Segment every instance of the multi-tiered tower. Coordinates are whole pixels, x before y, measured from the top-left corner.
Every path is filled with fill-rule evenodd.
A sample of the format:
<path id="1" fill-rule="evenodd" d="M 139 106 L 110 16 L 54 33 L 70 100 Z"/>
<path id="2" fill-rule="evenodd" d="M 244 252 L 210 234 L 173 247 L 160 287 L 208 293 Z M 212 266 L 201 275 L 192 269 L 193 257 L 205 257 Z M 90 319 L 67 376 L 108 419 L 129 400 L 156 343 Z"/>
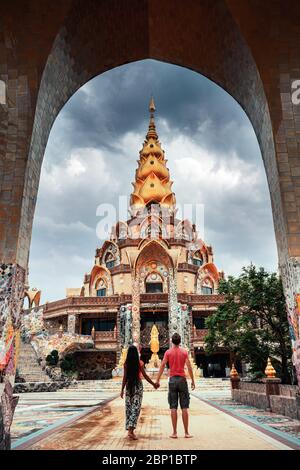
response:
<path id="1" fill-rule="evenodd" d="M 173 213 L 176 203 L 175 195 L 172 191 L 172 186 L 173 182 L 170 179 L 169 171 L 166 165 L 165 154 L 158 139 L 154 118 L 155 108 L 153 97 L 149 104 L 150 117 L 149 128 L 140 155 L 136 172 L 135 182 L 133 184 L 134 190 L 131 196 L 131 202 L 132 214 L 135 215 L 141 210 L 153 203 L 159 204 L 163 208 L 168 209 Z"/>

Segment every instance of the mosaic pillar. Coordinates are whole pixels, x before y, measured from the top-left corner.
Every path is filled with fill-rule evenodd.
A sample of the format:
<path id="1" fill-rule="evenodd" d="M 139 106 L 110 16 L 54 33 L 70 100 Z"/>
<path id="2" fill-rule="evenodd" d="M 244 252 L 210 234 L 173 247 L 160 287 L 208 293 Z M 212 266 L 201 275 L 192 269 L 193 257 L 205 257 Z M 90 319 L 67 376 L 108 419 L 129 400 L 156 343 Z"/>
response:
<path id="1" fill-rule="evenodd" d="M 126 305 L 122 305 L 120 308 L 120 332 L 121 348 L 128 348 L 128 347 L 132 342 L 132 307 L 131 303 Z"/>
<path id="2" fill-rule="evenodd" d="M 68 333 L 73 334 L 77 333 L 76 332 L 76 326 L 78 319 L 76 314 L 69 314 L 68 316 L 68 320 L 67 329 Z"/>
<path id="3" fill-rule="evenodd" d="M 13 397 L 13 389 L 17 362 L 18 358 L 20 338 L 21 312 L 24 296 L 24 292 L 25 270 L 16 264 L 2 264 L 0 267 L 0 371 L 1 375 L 0 388 L 1 403 L 0 408 L 0 449 L 10 449 L 10 429 L 13 417 L 14 410 L 17 403 L 17 399 Z"/>
<path id="4" fill-rule="evenodd" d="M 185 305 L 179 304 L 180 320 L 181 334 L 180 332 L 182 339 L 182 346 L 190 350 L 191 346 L 191 338 L 190 334 L 191 330 L 190 317 L 190 313 L 188 305 L 184 304 Z"/>
<path id="5" fill-rule="evenodd" d="M 133 342 L 135 342 L 139 343 L 140 341 L 140 289 L 139 274 L 138 274 L 134 277 L 132 277 L 132 338 Z"/>
<path id="6" fill-rule="evenodd" d="M 176 332 L 180 333 L 181 328 L 180 327 L 180 321 L 181 317 L 178 311 L 177 292 L 176 277 L 176 271 L 169 267 L 169 273 L 168 277 L 169 281 L 168 304 L 169 310 L 169 338 L 171 339 L 172 335 Z"/>
<path id="7" fill-rule="evenodd" d="M 300 389 L 300 334 L 299 336 L 300 328 L 300 258 L 289 258 L 284 266 L 281 266 L 280 268 L 286 300 L 288 321 L 289 321 L 289 326 L 292 343 L 293 356 L 292 357 L 297 376 L 298 386 Z"/>

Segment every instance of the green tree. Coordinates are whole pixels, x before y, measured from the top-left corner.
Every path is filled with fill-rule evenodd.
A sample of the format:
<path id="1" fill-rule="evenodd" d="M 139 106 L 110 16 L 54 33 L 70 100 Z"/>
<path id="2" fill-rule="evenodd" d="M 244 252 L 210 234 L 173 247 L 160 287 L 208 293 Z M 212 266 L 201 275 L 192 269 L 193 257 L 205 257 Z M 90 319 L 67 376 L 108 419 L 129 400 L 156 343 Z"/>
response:
<path id="1" fill-rule="evenodd" d="M 48 356 L 47 354 L 46 360 L 47 364 L 51 366 L 56 366 L 58 362 L 59 358 L 59 355 L 57 350 L 52 350 L 50 354 Z"/>
<path id="2" fill-rule="evenodd" d="M 232 352 L 235 358 L 249 363 L 251 372 L 255 374 L 263 373 L 265 368 L 268 356 L 270 356 L 274 367 L 284 383 L 289 383 L 292 369 L 291 358 L 292 353 L 289 332 L 289 327 L 287 319 L 285 301 L 281 279 L 276 273 L 268 273 L 262 268 L 257 268 L 252 264 L 248 267 L 244 267 L 240 276 L 236 278 L 231 276 L 226 279 L 220 281 L 219 293 L 224 295 L 224 303 L 218 307 L 217 312 L 209 317 L 206 322 L 208 333 L 205 339 L 205 351 L 210 354 L 219 347 L 226 348 Z"/>

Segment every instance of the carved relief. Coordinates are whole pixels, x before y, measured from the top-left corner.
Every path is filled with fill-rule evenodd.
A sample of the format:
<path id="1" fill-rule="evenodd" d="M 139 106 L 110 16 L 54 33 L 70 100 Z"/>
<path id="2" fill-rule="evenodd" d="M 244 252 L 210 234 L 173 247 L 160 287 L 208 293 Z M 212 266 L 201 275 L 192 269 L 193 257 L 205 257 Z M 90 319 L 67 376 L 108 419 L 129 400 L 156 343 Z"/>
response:
<path id="1" fill-rule="evenodd" d="M 120 308 L 120 339 L 121 347 L 123 348 L 127 348 L 132 342 L 132 307 L 131 303 L 126 305 L 122 305 Z"/>

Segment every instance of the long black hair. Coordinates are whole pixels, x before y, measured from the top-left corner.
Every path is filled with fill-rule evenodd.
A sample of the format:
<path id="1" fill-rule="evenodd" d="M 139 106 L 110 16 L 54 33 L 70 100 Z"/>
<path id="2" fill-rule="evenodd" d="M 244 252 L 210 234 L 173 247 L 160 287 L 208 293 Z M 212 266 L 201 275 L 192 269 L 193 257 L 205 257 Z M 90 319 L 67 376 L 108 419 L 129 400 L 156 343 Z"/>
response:
<path id="1" fill-rule="evenodd" d="M 125 363 L 126 373 L 127 380 L 126 381 L 127 388 L 130 394 L 131 395 L 132 395 L 135 387 L 138 383 L 139 379 L 140 366 L 139 355 L 137 348 L 133 345 L 130 345 L 128 349 L 127 355 Z"/>

